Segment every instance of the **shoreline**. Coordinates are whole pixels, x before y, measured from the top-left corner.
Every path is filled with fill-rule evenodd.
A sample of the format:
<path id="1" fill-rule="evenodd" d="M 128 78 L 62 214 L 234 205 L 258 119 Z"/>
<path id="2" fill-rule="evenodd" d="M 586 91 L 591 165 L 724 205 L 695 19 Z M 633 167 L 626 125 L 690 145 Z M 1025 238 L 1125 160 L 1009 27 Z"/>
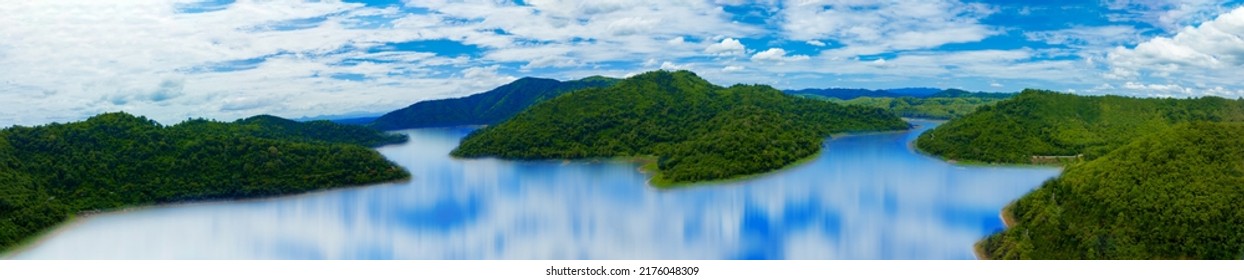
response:
<path id="1" fill-rule="evenodd" d="M 999 218 L 1003 221 L 1004 229 L 1011 228 L 1015 221 L 1013 217 L 1010 212 L 1010 208 L 1014 202 L 1009 203 L 1001 209 L 999 213 Z"/>
<path id="2" fill-rule="evenodd" d="M 718 184 L 726 184 L 745 181 L 765 176 L 771 175 L 775 173 L 803 166 L 814 161 L 822 156 L 826 149 L 822 148 L 816 152 L 805 157 L 776 169 L 758 173 L 747 174 L 731 177 L 719 179 L 693 182 L 670 182 L 663 179 L 659 179 L 661 174 L 655 167 L 655 161 L 641 165 L 639 169 L 649 169 L 654 175 L 647 180 L 649 186 L 659 191 L 703 187 L 707 185 Z"/>
<path id="3" fill-rule="evenodd" d="M 973 252 L 976 259 L 977 260 L 993 260 L 986 257 L 987 255 L 981 243 L 982 242 L 978 242 L 973 245 Z"/>
<path id="4" fill-rule="evenodd" d="M 1009 203 L 1000 210 L 998 216 L 1003 224 L 1004 230 L 1012 227 L 1015 223 L 1014 218 L 1009 211 L 1014 202 Z M 973 247 L 974 254 L 977 260 L 992 260 L 987 258 L 987 254 L 983 247 L 983 243 L 988 237 L 986 235 L 986 239 L 982 239 L 974 244 Z"/>
<path id="5" fill-rule="evenodd" d="M 97 215 L 95 214 L 90 214 L 86 215 L 72 215 L 68 218 L 52 227 L 33 235 L 17 244 L 9 250 L 0 254 L 0 260 L 14 260 L 14 257 L 26 252 L 47 242 L 50 237 L 56 236 L 61 234 L 69 229 L 76 227 L 82 224 L 86 217 Z"/>
<path id="6" fill-rule="evenodd" d="M 319 195 L 332 192 L 352 190 L 370 187 L 395 186 L 400 183 L 409 182 L 413 178 L 406 178 L 397 180 L 385 181 L 367 185 L 356 185 L 333 187 L 297 193 L 256 197 L 229 199 L 217 199 L 191 200 L 142 205 L 130 206 L 107 210 L 91 210 L 75 213 L 65 220 L 32 236 L 5 251 L 0 251 L 0 260 L 12 260 L 17 256 L 43 244 L 68 230 L 78 226 L 95 217 L 100 216 L 117 215 L 135 211 L 192 206 L 199 206 L 232 203 L 260 202 L 264 201 L 295 198 L 305 196 Z"/>
<path id="7" fill-rule="evenodd" d="M 953 159 L 945 157 L 922 150 L 916 144 L 918 137 L 907 143 L 908 149 L 918 154 L 939 160 L 956 166 L 973 167 L 994 167 L 1017 168 L 1064 168 L 1068 164 L 1045 164 L 1023 163 L 989 162 L 972 160 L 958 159 Z M 911 119 L 923 121 L 936 122 L 939 126 L 948 120 L 925 119 Z"/>

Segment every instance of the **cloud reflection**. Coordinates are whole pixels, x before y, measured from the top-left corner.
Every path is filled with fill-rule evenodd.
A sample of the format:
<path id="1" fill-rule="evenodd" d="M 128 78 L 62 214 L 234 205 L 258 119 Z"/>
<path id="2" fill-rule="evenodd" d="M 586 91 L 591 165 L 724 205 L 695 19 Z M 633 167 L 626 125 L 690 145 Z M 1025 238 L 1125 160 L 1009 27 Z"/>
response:
<path id="1" fill-rule="evenodd" d="M 646 187 L 647 177 L 628 162 L 552 161 L 520 162 L 491 159 L 457 160 L 446 155 L 470 129 L 411 129 L 408 144 L 379 148 L 382 154 L 410 169 L 415 178 L 407 182 L 321 192 L 273 199 L 179 205 L 112 213 L 81 219 L 14 257 L 25 259 L 970 259 L 974 241 L 1000 228 L 996 215 L 1002 206 L 1060 172 L 1055 168 L 960 167 L 916 154 L 906 145 L 921 131 L 937 123 L 923 122 L 917 131 L 849 136 L 827 141 L 827 151 L 812 162 L 746 181 L 666 191 Z"/>

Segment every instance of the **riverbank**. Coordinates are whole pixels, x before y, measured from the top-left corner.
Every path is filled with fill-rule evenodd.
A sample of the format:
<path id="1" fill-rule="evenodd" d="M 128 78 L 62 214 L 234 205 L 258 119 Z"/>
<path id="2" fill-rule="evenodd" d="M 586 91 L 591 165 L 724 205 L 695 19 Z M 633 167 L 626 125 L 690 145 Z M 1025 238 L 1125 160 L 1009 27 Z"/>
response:
<path id="1" fill-rule="evenodd" d="M 1010 210 L 1014 203 L 1012 202 L 1003 207 L 1000 211 L 998 217 L 1002 221 L 1004 230 L 1012 227 L 1016 222 L 1014 217 Z M 983 246 L 985 241 L 988 237 L 979 241 L 974 244 L 974 253 L 978 261 L 979 260 L 989 260 L 988 255 Z"/>

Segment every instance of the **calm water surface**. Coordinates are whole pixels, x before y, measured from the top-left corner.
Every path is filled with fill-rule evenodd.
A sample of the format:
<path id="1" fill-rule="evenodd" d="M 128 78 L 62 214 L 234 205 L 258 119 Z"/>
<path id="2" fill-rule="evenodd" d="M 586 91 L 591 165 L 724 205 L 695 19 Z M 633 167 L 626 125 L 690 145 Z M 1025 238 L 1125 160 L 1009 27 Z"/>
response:
<path id="1" fill-rule="evenodd" d="M 846 136 L 826 141 L 826 151 L 809 163 L 749 180 L 673 190 L 659 190 L 646 186 L 647 175 L 637 172 L 637 164 L 622 162 L 519 162 L 490 159 L 460 160 L 446 156 L 470 128 L 408 130 L 410 143 L 380 148 L 379 152 L 412 171 L 412 181 L 261 200 L 193 204 L 139 209 L 82 218 L 12 257 L 22 259 L 568 259 L 971 259 L 973 242 L 1001 228 L 998 209 L 1060 172 L 1057 168 L 956 166 L 913 152 L 908 144 L 921 132 L 939 123 L 913 120 L 919 128 L 903 132 Z"/>

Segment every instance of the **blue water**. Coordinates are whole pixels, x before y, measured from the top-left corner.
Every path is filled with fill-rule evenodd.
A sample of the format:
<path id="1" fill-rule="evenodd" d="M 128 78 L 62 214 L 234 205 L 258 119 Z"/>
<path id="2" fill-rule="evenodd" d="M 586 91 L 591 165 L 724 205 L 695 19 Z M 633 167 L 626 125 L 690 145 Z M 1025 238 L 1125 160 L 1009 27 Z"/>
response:
<path id="1" fill-rule="evenodd" d="M 1001 227 L 998 209 L 1060 172 L 1057 168 L 956 166 L 914 152 L 908 145 L 919 133 L 939 123 L 915 120 L 916 129 L 902 132 L 845 136 L 825 141 L 826 151 L 808 163 L 749 180 L 672 190 L 658 190 L 646 185 L 647 175 L 637 171 L 637 164 L 625 162 L 522 162 L 491 159 L 461 160 L 446 156 L 470 128 L 408 130 L 410 143 L 380 148 L 381 153 L 412 171 L 411 181 L 260 200 L 191 204 L 137 209 L 82 218 L 48 236 L 34 246 L 11 257 L 23 259 L 789 259 L 972 259 L 972 243 Z"/>

